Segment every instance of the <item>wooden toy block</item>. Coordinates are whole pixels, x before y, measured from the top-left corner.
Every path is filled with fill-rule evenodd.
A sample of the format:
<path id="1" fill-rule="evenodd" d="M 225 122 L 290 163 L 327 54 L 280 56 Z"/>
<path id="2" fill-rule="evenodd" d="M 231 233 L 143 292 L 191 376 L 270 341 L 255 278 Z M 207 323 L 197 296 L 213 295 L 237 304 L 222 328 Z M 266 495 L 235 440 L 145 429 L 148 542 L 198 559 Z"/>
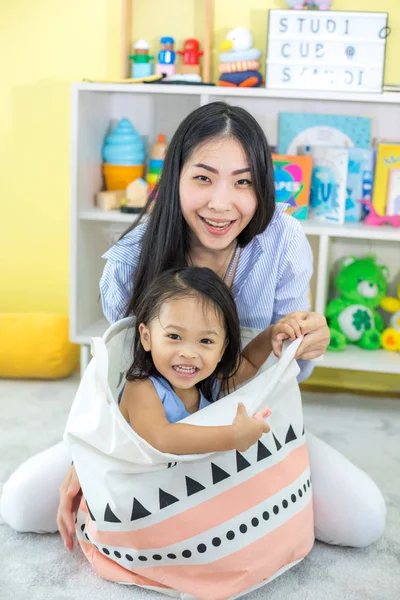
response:
<path id="1" fill-rule="evenodd" d="M 196 65 L 182 65 L 180 68 L 181 73 L 184 74 L 195 74 L 200 75 L 200 65 L 198 64 Z"/>
<path id="2" fill-rule="evenodd" d="M 131 207 L 142 207 L 146 204 L 148 195 L 148 186 L 146 182 L 141 178 L 140 178 L 129 184 L 126 190 L 126 199 L 127 201 L 126 206 Z"/>
<path id="3" fill-rule="evenodd" d="M 97 207 L 103 210 L 107 211 L 115 209 L 119 209 L 122 201 L 126 194 L 125 190 L 117 190 L 113 191 L 102 191 L 96 194 L 95 202 Z"/>

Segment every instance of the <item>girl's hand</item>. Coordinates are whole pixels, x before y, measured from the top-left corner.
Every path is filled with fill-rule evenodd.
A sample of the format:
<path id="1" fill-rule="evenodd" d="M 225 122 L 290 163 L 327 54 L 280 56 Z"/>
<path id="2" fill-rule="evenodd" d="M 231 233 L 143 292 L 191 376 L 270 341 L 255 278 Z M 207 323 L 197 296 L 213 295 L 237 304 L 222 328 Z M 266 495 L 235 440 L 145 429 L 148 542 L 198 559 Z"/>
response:
<path id="1" fill-rule="evenodd" d="M 303 313 L 298 312 L 287 315 L 272 326 L 271 333 L 272 352 L 279 358 L 281 355 L 283 341 L 288 340 L 293 341 L 297 338 L 302 336 L 303 334 L 301 326 Z"/>
<path id="2" fill-rule="evenodd" d="M 248 416 L 244 405 L 240 403 L 237 409 L 237 413 L 233 423 L 236 438 L 235 447 L 238 451 L 245 451 L 258 441 L 263 434 L 270 432 L 270 426 L 263 421 Z"/>
<path id="3" fill-rule="evenodd" d="M 81 500 L 82 494 L 80 483 L 76 473 L 75 467 L 72 464 L 60 488 L 60 502 L 57 515 L 57 525 L 65 546 L 69 551 L 73 551 L 73 537 L 75 534 L 75 517 Z"/>
<path id="4" fill-rule="evenodd" d="M 264 407 L 264 409 L 254 414 L 252 418 L 258 420 L 263 421 L 269 417 L 272 413 L 271 409 L 267 408 L 269 407 Z"/>

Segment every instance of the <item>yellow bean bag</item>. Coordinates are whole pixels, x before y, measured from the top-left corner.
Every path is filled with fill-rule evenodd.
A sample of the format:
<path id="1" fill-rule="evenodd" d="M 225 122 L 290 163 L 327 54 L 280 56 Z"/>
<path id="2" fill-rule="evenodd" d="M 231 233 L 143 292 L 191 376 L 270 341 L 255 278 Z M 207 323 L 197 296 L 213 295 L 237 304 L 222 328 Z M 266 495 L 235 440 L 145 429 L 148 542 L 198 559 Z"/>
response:
<path id="1" fill-rule="evenodd" d="M 7 378 L 25 378 L 54 379 L 66 377 L 71 374 L 78 364 L 78 346 L 69 342 L 68 318 L 62 315 L 43 313 L 7 313 L 0 315 L 0 377 Z"/>

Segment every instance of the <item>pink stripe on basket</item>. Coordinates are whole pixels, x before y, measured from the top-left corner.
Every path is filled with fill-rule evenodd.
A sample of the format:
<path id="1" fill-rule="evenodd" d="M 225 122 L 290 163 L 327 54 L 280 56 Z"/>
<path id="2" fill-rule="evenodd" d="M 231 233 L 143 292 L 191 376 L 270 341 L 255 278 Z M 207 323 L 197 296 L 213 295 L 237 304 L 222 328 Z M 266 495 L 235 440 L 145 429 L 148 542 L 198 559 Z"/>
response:
<path id="1" fill-rule="evenodd" d="M 135 575 L 106 558 L 96 551 L 95 558 L 83 549 L 99 575 L 109 580 L 158 587 L 167 587 L 191 594 L 202 600 L 226 600 L 237 594 L 241 593 L 258 583 L 269 578 L 283 567 L 303 558 L 311 551 L 314 542 L 312 501 L 302 511 L 275 530 L 242 549 L 212 563 L 198 565 L 139 568 L 135 569 Z M 141 582 L 137 577 L 143 577 Z"/>
<path id="2" fill-rule="evenodd" d="M 140 574 L 137 574 L 121 566 L 101 553 L 93 545 L 79 540 L 79 543 L 83 552 L 98 574 L 105 579 L 119 583 L 135 584 L 141 586 L 148 586 L 168 589 L 168 587 L 160 583 L 157 583 Z"/>
<path id="3" fill-rule="evenodd" d="M 97 522 L 89 521 L 88 527 L 89 533 L 94 542 L 106 545 L 140 549 L 153 548 L 161 548 L 165 546 L 176 544 L 217 526 L 248 510 L 284 489 L 300 476 L 308 466 L 308 456 L 306 443 L 295 449 L 281 462 L 263 471 L 249 479 L 220 494 L 163 521 L 135 531 L 98 531 Z"/>

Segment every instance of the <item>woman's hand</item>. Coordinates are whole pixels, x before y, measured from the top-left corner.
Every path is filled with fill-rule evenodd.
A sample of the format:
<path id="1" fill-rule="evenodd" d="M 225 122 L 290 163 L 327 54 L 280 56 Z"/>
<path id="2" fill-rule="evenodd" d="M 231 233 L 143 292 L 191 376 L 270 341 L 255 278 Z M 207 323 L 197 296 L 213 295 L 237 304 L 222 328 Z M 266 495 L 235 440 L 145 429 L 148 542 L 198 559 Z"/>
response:
<path id="1" fill-rule="evenodd" d="M 303 339 L 296 353 L 296 358 L 300 358 L 304 360 L 311 360 L 317 358 L 325 353 L 330 340 L 330 335 L 325 316 L 315 312 L 297 311 L 288 315 L 283 319 L 279 321 L 276 325 L 285 324 L 289 330 L 291 328 L 298 338 L 300 334 L 294 325 L 295 323 L 300 329 Z M 279 357 L 281 352 L 282 341 L 276 337 L 273 346 L 274 354 Z M 291 335 L 289 339 L 296 339 Z"/>
<path id="2" fill-rule="evenodd" d="M 75 467 L 72 464 L 60 488 L 60 502 L 57 515 L 57 522 L 59 531 L 65 546 L 69 551 L 73 551 L 73 537 L 75 534 L 75 517 L 81 500 L 82 494 L 80 483 L 76 473 Z"/>

